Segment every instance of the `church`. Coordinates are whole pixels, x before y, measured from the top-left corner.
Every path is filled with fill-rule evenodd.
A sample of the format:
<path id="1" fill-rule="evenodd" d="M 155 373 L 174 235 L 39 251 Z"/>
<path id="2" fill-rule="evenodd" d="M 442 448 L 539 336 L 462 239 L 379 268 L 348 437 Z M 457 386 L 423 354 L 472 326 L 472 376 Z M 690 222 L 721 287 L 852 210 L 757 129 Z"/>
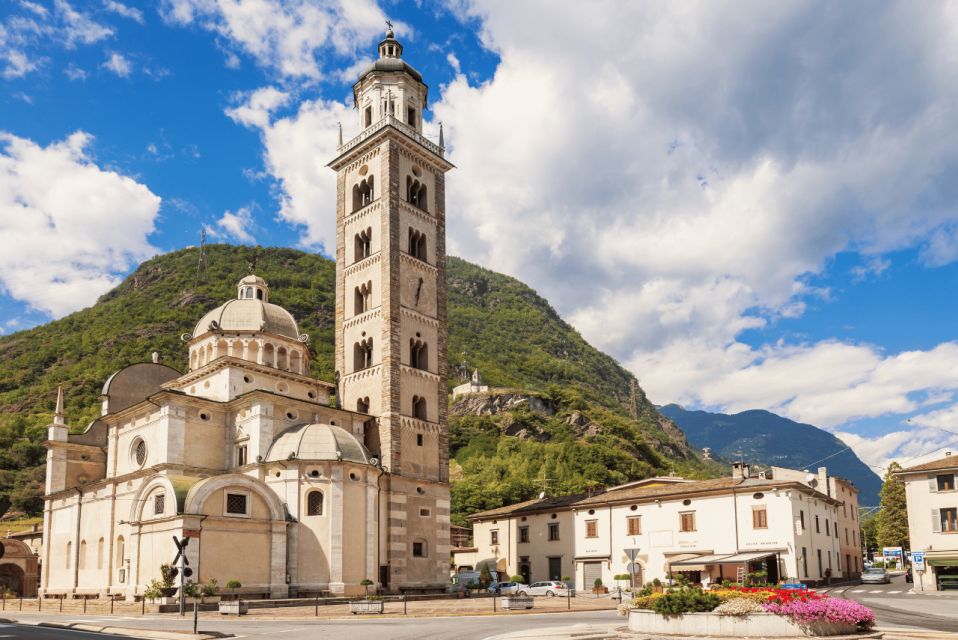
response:
<path id="1" fill-rule="evenodd" d="M 428 91 L 420 73 L 402 59 L 403 48 L 390 29 L 378 47 L 378 58 L 363 71 L 353 89 L 361 133 L 340 146 L 329 167 L 337 173 L 336 243 L 335 382 L 309 377 L 310 350 L 291 313 L 271 302 L 268 282 L 252 273 L 237 283 L 235 297 L 205 314 L 183 339 L 188 348 L 188 370 L 183 373 L 158 361 L 133 364 L 114 373 L 102 386 L 102 414 L 81 433 L 71 433 L 61 394 L 48 432 L 41 585 L 42 596 L 105 596 L 137 599 L 177 553 L 172 537 L 190 539 L 185 551 L 196 583 L 239 581 L 248 598 L 362 593 L 367 579 L 388 592 L 441 589 L 448 583 L 450 548 L 450 498 L 448 464 L 444 174 L 452 168 L 442 147 L 422 135 L 422 119 Z"/>

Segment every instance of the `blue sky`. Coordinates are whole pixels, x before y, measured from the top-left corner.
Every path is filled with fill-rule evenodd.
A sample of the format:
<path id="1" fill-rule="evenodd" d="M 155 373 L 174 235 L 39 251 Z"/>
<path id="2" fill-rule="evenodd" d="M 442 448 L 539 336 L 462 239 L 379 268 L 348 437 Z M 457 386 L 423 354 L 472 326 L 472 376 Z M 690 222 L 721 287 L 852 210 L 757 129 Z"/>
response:
<path id="1" fill-rule="evenodd" d="M 357 72 L 373 55 L 388 15 L 431 91 L 425 132 L 435 137 L 442 120 L 450 159 L 457 165 L 447 188 L 450 252 L 524 280 L 548 298 L 588 339 L 634 371 L 653 400 L 726 411 L 763 408 L 834 430 L 874 466 L 931 452 L 958 438 L 958 344 L 953 327 L 958 250 L 958 95 L 953 51 L 958 42 L 958 18 L 953 5 L 894 3 L 685 3 L 678 5 L 450 0 L 446 2 L 168 0 L 123 4 L 114 0 L 2 0 L 0 15 L 0 331 L 10 333 L 90 305 L 145 257 L 195 244 L 203 227 L 218 241 L 294 246 L 325 253 L 332 237 L 333 183 L 325 164 L 334 154 L 338 121 L 349 138 L 358 129 L 349 91 Z"/>

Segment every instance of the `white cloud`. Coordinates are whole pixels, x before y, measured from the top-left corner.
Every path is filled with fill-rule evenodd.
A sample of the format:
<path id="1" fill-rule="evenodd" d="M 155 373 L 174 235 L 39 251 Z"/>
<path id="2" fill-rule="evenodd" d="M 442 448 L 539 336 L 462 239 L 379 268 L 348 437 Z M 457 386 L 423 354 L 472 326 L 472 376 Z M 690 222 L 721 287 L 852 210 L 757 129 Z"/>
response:
<path id="1" fill-rule="evenodd" d="M 78 44 L 92 44 L 113 35 L 114 31 L 111 27 L 97 22 L 87 14 L 76 10 L 65 0 L 55 0 L 55 10 L 62 23 L 62 32 L 65 37 L 65 44 L 69 49 Z"/>
<path id="2" fill-rule="evenodd" d="M 83 307 L 120 282 L 122 274 L 138 261 L 157 252 L 148 242 L 161 201 L 145 186 L 126 176 L 98 167 L 86 152 L 93 137 L 79 130 L 62 141 L 43 146 L 8 133 L 0 134 L 0 286 L 11 296 L 57 318 Z"/>
<path id="3" fill-rule="evenodd" d="M 322 4 L 307 0 L 257 0 L 249 2 L 212 2 L 208 0 L 165 0 L 163 15 L 167 21 L 183 25 L 195 24 L 220 36 L 232 47 L 249 55 L 259 64 L 287 77 L 316 80 L 324 75 L 321 58 L 332 56 L 350 57 L 358 43 L 364 43 L 383 30 L 385 17 L 374 0 L 336 0 Z"/>
<path id="4" fill-rule="evenodd" d="M 48 16 L 48 10 L 43 6 L 35 2 L 32 2 L 28 0 L 21 0 L 20 5 L 38 16 L 42 18 Z"/>
<path id="5" fill-rule="evenodd" d="M 349 132 L 356 117 L 354 110 L 342 103 L 322 100 L 301 102 L 296 114 L 281 118 L 272 117 L 275 109 L 287 102 L 287 94 L 272 88 L 264 88 L 251 93 L 242 104 L 226 111 L 228 115 L 237 122 L 259 130 L 265 147 L 264 160 L 267 172 L 278 180 L 281 188 L 280 203 L 280 217 L 290 224 L 304 228 L 300 243 L 306 246 L 321 246 L 330 254 L 335 249 L 335 175 L 324 165 L 336 156 L 338 142 L 337 123 L 343 123 Z"/>
<path id="6" fill-rule="evenodd" d="M 24 52 L 14 49 L 9 49 L 0 53 L 6 64 L 2 72 L 3 78 L 15 78 L 22 77 L 37 68 L 37 62 L 28 58 Z"/>
<path id="7" fill-rule="evenodd" d="M 105 0 L 104 5 L 107 10 L 115 13 L 121 16 L 131 19 L 140 24 L 144 24 L 144 17 L 142 11 L 136 8 L 128 6 L 114 0 Z"/>
<path id="8" fill-rule="evenodd" d="M 129 77 L 132 71 L 132 63 L 124 55 L 114 52 L 109 55 L 107 59 L 101 66 L 116 75 L 124 78 Z"/>
<path id="9" fill-rule="evenodd" d="M 226 211 L 222 217 L 216 223 L 217 229 L 207 228 L 208 232 L 212 233 L 216 237 L 223 237 L 224 234 L 233 239 L 240 242 L 250 244 L 255 243 L 255 239 L 251 232 L 254 226 L 250 208 L 246 207 L 242 207 L 235 212 Z"/>
<path id="10" fill-rule="evenodd" d="M 64 70 L 64 74 L 71 80 L 75 81 L 78 80 L 82 80 L 86 79 L 87 75 L 86 71 L 70 62 Z"/>
<path id="11" fill-rule="evenodd" d="M 446 59 L 457 75 L 461 73 L 461 68 L 460 61 L 454 53 L 451 52 L 447 54 Z"/>

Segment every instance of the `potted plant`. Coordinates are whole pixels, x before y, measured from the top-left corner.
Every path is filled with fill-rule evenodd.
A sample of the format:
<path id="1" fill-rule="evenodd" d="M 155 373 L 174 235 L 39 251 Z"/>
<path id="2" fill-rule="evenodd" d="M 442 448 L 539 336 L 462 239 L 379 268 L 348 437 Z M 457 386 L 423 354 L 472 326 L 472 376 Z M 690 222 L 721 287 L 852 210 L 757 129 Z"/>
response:
<path id="1" fill-rule="evenodd" d="M 382 614 L 384 611 L 384 601 L 381 596 L 375 595 L 370 597 L 368 587 L 375 583 L 371 580 L 365 577 L 359 584 L 364 587 L 365 592 L 365 596 L 363 600 L 354 600 L 349 602 L 349 611 L 354 615 L 361 613 L 378 613 Z"/>
<path id="2" fill-rule="evenodd" d="M 654 578 L 652 582 L 652 589 L 654 593 L 662 593 L 663 589 L 662 581 L 658 578 Z"/>
<path id="3" fill-rule="evenodd" d="M 177 588 L 175 585 L 175 578 L 176 574 L 171 564 L 162 564 L 160 568 L 162 577 L 160 591 L 161 597 L 172 597 L 177 592 Z"/>
<path id="4" fill-rule="evenodd" d="M 608 593 L 608 589 L 604 586 L 601 578 L 595 578 L 593 585 L 593 593 L 597 595 L 602 594 Z"/>
<path id="5" fill-rule="evenodd" d="M 182 595 L 186 598 L 186 602 L 189 603 L 200 597 L 201 590 L 199 585 L 195 582 L 191 581 L 187 581 L 183 586 L 182 591 Z"/>
<path id="6" fill-rule="evenodd" d="M 218 594 L 219 590 L 218 581 L 214 578 L 210 578 L 207 583 L 202 586 L 201 593 L 202 601 L 206 602 L 208 598 L 210 602 L 218 602 L 219 598 Z"/>
<path id="7" fill-rule="evenodd" d="M 243 615 L 248 612 L 248 604 L 237 597 L 235 590 L 243 586 L 239 580 L 230 580 L 225 585 L 227 589 L 230 589 L 234 599 L 227 601 L 219 601 L 219 612 L 222 614 Z"/>
<path id="8" fill-rule="evenodd" d="M 567 575 L 566 575 L 561 578 L 570 592 L 570 596 L 575 597 L 575 590 L 574 586 L 572 582 L 572 577 Z"/>

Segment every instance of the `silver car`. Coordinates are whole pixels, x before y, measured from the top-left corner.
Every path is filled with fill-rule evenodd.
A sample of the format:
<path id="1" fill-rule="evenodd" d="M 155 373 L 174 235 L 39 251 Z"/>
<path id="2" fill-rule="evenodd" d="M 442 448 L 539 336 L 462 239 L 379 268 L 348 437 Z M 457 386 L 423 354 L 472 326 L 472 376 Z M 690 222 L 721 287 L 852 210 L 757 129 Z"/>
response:
<path id="1" fill-rule="evenodd" d="M 884 568 L 876 568 L 869 568 L 864 571 L 861 576 L 861 582 L 864 584 L 887 584 L 891 582 L 890 578 L 887 572 Z"/>
<path id="2" fill-rule="evenodd" d="M 528 589 L 529 595 L 536 596 L 543 596 L 552 597 L 556 596 L 565 597 L 569 596 L 568 588 L 565 583 L 558 581 L 540 581 L 532 584 Z"/>

